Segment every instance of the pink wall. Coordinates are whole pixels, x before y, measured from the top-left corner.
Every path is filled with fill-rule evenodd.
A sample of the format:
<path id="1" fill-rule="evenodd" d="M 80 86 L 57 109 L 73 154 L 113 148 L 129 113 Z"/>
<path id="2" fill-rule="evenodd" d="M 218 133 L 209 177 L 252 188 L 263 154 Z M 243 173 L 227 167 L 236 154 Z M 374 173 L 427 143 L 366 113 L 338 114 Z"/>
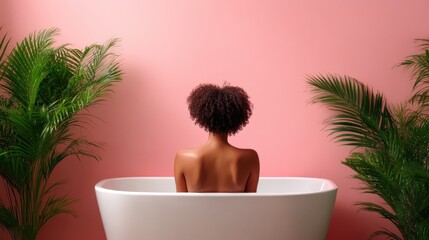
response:
<path id="1" fill-rule="evenodd" d="M 332 142 L 323 130 L 322 122 L 329 115 L 325 108 L 308 104 L 310 96 L 305 80 L 305 75 L 321 73 L 338 73 L 351 75 L 381 91 L 394 103 L 406 99 L 410 91 L 409 72 L 392 67 L 417 50 L 412 39 L 428 37 L 429 23 L 427 19 L 428 0 L 407 1 L 279 0 L 261 1 L 251 0 L 182 0 L 166 0 L 88 1 L 84 0 L 66 1 L 33 0 L 1 1 L 0 10 L 9 13 L 0 19 L 15 41 L 19 41 L 30 32 L 50 27 L 59 27 L 62 31 L 57 39 L 59 43 L 72 43 L 78 47 L 120 36 L 123 42 L 117 50 L 122 56 L 122 66 L 125 73 L 123 82 L 115 87 L 115 94 L 101 106 L 92 109 L 92 113 L 104 120 L 82 133 L 91 139 L 106 143 L 101 162 L 69 160 L 58 167 L 53 177 L 68 179 L 63 191 L 80 200 L 74 206 L 79 215 L 77 219 L 66 215 L 55 218 L 43 228 L 40 239 L 84 240 L 105 239 L 93 189 L 94 184 L 104 178 L 123 176 L 171 176 L 175 151 L 180 148 L 193 146 L 205 141 L 207 135 L 190 121 L 185 100 L 191 89 L 199 83 L 208 82 L 221 84 L 226 81 L 246 89 L 254 104 L 254 113 L 248 126 L 231 140 L 234 145 L 256 149 L 261 157 L 261 176 L 304 176 L 328 178 L 337 183 L 339 191 L 328 240 L 350 240 L 367 239 L 370 233 L 384 225 L 378 216 L 359 211 L 353 202 L 369 199 L 354 189 L 360 184 L 351 178 L 352 172 L 340 163 L 351 151 Z"/>

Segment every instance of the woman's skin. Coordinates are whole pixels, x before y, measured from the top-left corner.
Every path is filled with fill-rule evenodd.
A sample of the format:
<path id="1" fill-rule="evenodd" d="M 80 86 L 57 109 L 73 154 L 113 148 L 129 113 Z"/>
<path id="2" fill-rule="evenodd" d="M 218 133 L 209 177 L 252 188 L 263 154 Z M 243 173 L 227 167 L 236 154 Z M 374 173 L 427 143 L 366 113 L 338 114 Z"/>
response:
<path id="1" fill-rule="evenodd" d="M 256 151 L 249 149 L 240 149 L 233 146 L 228 143 L 228 135 L 221 133 L 209 133 L 208 141 L 203 145 L 196 148 L 180 150 L 176 155 L 174 169 L 177 192 L 256 192 L 259 178 L 259 159 Z"/>

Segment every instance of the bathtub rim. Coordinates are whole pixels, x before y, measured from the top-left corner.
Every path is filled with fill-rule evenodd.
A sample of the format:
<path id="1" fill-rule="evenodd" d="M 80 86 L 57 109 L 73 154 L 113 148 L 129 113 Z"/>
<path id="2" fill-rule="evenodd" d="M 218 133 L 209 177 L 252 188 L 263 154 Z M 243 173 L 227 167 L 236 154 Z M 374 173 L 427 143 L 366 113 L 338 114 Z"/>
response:
<path id="1" fill-rule="evenodd" d="M 232 193 L 224 192 L 158 192 L 139 192 L 118 190 L 108 189 L 101 186 L 106 182 L 114 180 L 141 179 L 149 179 L 153 180 L 160 179 L 170 179 L 174 180 L 174 177 L 168 176 L 164 177 L 160 176 L 151 176 L 149 177 L 115 177 L 103 179 L 96 183 L 95 188 L 94 186 L 96 192 L 110 193 L 119 195 L 140 196 L 166 196 L 177 197 L 181 196 L 194 197 L 203 197 L 207 196 L 214 197 L 233 197 L 256 196 L 290 196 L 311 195 L 326 194 L 330 192 L 337 192 L 338 186 L 331 180 L 323 178 L 309 177 L 260 177 L 260 179 L 292 179 L 297 180 L 301 179 L 312 180 L 317 180 L 325 182 L 332 187 L 321 191 L 308 192 L 274 193 L 255 192 L 257 193 L 231 192 Z"/>

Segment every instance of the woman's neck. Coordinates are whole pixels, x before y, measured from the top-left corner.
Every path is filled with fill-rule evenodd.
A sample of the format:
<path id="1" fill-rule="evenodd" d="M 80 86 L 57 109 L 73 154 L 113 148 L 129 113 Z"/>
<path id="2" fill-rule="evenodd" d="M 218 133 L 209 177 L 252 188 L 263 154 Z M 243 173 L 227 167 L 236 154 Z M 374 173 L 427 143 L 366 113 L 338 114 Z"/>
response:
<path id="1" fill-rule="evenodd" d="M 214 133 L 210 132 L 209 135 L 207 143 L 220 144 L 224 144 L 229 145 L 228 140 L 228 134 L 222 133 Z"/>

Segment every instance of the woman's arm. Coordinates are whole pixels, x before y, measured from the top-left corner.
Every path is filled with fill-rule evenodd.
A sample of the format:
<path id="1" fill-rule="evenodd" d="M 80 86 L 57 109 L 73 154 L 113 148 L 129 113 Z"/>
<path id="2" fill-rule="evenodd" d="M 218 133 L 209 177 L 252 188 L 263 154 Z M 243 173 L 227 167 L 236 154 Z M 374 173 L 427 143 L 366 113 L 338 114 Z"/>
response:
<path id="1" fill-rule="evenodd" d="M 174 168 L 174 174 L 175 178 L 176 190 L 178 192 L 188 192 L 186 181 L 183 170 L 183 155 L 182 157 L 179 151 L 176 155 L 175 159 Z"/>
<path id="2" fill-rule="evenodd" d="M 251 150 L 251 154 L 249 158 L 249 162 L 251 170 L 250 169 L 250 174 L 246 184 L 245 191 L 246 192 L 256 192 L 259 180 L 260 167 L 259 158 L 257 152 L 253 150 Z"/>

